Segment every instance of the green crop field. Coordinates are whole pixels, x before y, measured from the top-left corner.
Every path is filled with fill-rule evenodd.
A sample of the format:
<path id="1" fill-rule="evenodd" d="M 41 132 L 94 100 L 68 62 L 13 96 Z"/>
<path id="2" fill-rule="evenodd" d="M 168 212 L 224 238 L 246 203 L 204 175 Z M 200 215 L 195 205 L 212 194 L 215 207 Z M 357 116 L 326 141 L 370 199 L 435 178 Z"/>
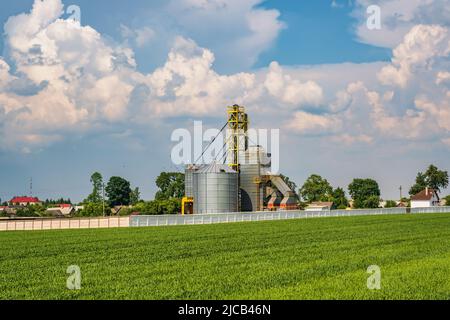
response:
<path id="1" fill-rule="evenodd" d="M 0 299 L 450 299 L 450 214 L 430 214 L 333 218 L 195 226 L 90 230 L 74 230 L 0 233 Z M 81 291 L 66 289 L 67 269 L 69 265 L 79 265 L 82 275 Z M 367 267 L 377 264 L 381 269 L 381 290 L 368 290 L 367 285 Z"/>

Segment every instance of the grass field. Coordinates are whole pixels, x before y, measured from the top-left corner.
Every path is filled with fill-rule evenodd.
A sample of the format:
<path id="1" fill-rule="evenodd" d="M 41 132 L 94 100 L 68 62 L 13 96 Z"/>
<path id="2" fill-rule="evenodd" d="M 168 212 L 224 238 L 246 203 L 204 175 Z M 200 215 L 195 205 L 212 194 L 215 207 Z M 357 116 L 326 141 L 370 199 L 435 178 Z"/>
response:
<path id="1" fill-rule="evenodd" d="M 89 230 L 70 230 L 0 233 L 0 299 L 450 299 L 450 213 L 422 215 L 375 216 L 262 222 L 198 226 Z M 79 265 L 82 273 L 82 289 L 77 291 L 66 290 L 66 270 L 69 265 Z M 380 266 L 382 273 L 381 290 L 372 291 L 367 289 L 367 269 L 371 264 Z"/>

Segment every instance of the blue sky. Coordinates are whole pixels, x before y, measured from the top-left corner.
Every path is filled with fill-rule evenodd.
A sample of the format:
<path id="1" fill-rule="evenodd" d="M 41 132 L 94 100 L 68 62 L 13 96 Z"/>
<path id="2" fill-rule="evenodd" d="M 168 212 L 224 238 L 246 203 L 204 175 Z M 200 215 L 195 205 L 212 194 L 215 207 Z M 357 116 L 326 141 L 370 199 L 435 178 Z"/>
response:
<path id="1" fill-rule="evenodd" d="M 425 6 L 423 1 L 348 1 L 272 1 L 249 0 L 225 2 L 221 0 L 125 1 L 46 0 L 33 9 L 33 0 L 0 3 L 0 24 L 5 27 L 0 44 L 0 199 L 29 193 L 29 178 L 33 177 L 33 193 L 42 198 L 68 197 L 80 202 L 90 191 L 89 175 L 99 170 L 107 180 L 111 175 L 122 175 L 140 188 L 145 199 L 151 199 L 155 191 L 154 180 L 159 172 L 176 170 L 170 159 L 172 131 L 178 128 L 192 129 L 193 120 L 204 120 L 205 126 L 220 127 L 225 117 L 225 106 L 238 102 L 246 105 L 254 127 L 281 129 L 281 171 L 289 176 L 300 186 L 311 173 L 323 174 L 334 186 L 346 187 L 353 177 L 370 177 L 378 179 L 385 199 L 398 197 L 398 187 L 409 188 L 418 172 L 433 162 L 447 171 L 450 153 L 449 54 L 446 40 L 449 36 L 448 1 L 433 1 Z M 368 30 L 366 8 L 374 3 L 381 7 L 382 30 Z M 68 23 L 66 9 L 69 5 L 78 5 L 81 10 L 81 24 Z"/>
<path id="2" fill-rule="evenodd" d="M 281 13 L 281 19 L 286 25 L 273 46 L 260 55 L 257 62 L 249 68 L 257 68 L 266 67 L 270 62 L 275 60 L 284 65 L 302 65 L 349 62 L 359 62 L 388 61 L 391 57 L 391 50 L 361 43 L 356 40 L 353 28 L 357 20 L 351 17 L 353 6 L 347 5 L 337 8 L 333 8 L 328 0 L 320 0 L 318 1 L 266 1 L 260 4 L 259 7 L 275 9 Z M 82 8 L 82 23 L 93 27 L 100 32 L 120 41 L 119 29 L 121 24 L 125 23 L 135 26 L 153 24 L 145 19 L 153 11 L 157 11 L 163 1 L 133 0 L 132 5 L 124 5 L 123 0 L 98 0 L 94 1 L 74 0 L 66 3 L 66 5 L 76 4 Z M 26 12 L 30 9 L 34 0 L 20 0 L 20 1 L 1 4 L 0 22 L 2 26 L 11 15 Z M 167 52 L 163 52 L 162 56 L 155 60 L 149 61 L 147 52 L 143 53 L 136 51 L 140 69 L 148 71 L 164 62 Z M 208 45 L 208 36 L 200 45 Z M 222 68 L 221 72 L 231 72 L 226 68 Z M 0 49 L 3 49 L 3 43 L 0 43 Z"/>
<path id="3" fill-rule="evenodd" d="M 262 5 L 280 10 L 282 19 L 286 22 L 287 27 L 280 35 L 276 46 L 261 55 L 257 65 L 261 67 L 268 65 L 271 61 L 276 60 L 285 65 L 318 64 L 352 62 L 388 61 L 391 57 L 391 50 L 361 43 L 356 41 L 353 28 L 357 20 L 350 17 L 353 6 L 345 6 L 338 8 L 334 8 L 330 5 L 330 1 L 267 1 Z"/>

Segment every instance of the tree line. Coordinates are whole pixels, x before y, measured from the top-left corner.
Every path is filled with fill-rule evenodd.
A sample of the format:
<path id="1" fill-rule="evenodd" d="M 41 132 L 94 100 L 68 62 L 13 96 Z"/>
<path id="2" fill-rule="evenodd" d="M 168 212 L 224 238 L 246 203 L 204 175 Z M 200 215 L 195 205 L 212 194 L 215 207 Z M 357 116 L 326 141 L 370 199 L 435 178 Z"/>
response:
<path id="1" fill-rule="evenodd" d="M 181 200 L 185 193 L 184 186 L 184 174 L 177 172 L 162 172 L 156 179 L 155 183 L 158 189 L 153 200 L 149 201 L 142 200 L 139 187 L 132 188 L 131 183 L 122 177 L 112 176 L 105 186 L 102 174 L 97 171 L 91 175 L 92 192 L 80 203 L 84 208 L 78 212 L 76 216 L 88 217 L 118 214 L 122 215 L 139 214 L 151 215 L 170 214 L 177 214 L 181 212 Z M 314 173 L 304 183 L 302 187 L 298 189 L 298 195 L 299 205 L 302 209 L 312 202 L 333 202 L 333 209 L 343 209 L 348 208 L 350 204 L 344 189 L 340 187 L 335 188 L 324 178 Z M 349 195 L 353 201 L 353 208 L 378 208 L 381 200 L 381 191 L 376 180 L 368 178 L 355 178 L 347 187 Z M 415 183 L 409 190 L 410 196 L 414 195 L 428 187 L 440 192 L 449 186 L 448 171 L 439 170 L 435 165 L 431 165 L 424 171 L 417 174 Z M 32 217 L 47 216 L 46 208 L 63 203 L 72 203 L 70 199 L 61 199 L 54 200 L 48 199 L 41 205 L 24 207 L 17 210 L 17 217 Z M 280 175 L 286 183 L 293 190 L 297 190 L 297 185 L 286 176 Z M 389 207 L 397 207 L 397 202 L 389 199 L 384 206 Z M 114 213 L 111 209 L 121 206 L 121 210 Z M 450 205 L 450 195 L 444 198 Z M 410 199 L 404 198 L 402 202 L 408 203 Z"/>
<path id="2" fill-rule="evenodd" d="M 103 183 L 103 176 L 98 172 L 92 173 L 91 180 L 93 190 L 82 203 L 84 208 L 76 215 L 86 217 L 108 215 L 114 214 L 112 209 L 116 207 L 121 207 L 117 214 L 124 215 L 129 215 L 135 213 L 152 215 L 163 214 L 178 214 L 181 210 L 181 200 L 184 195 L 184 173 L 162 172 L 157 178 L 155 182 L 158 188 L 155 199 L 150 201 L 145 201 L 141 199 L 140 191 L 138 187 L 132 189 L 130 182 L 121 177 L 115 176 L 111 177 L 106 185 Z"/>
<path id="3" fill-rule="evenodd" d="M 313 202 L 334 202 L 333 209 L 345 209 L 350 205 L 344 190 L 339 187 L 334 189 L 328 181 L 319 175 L 314 174 L 310 176 L 299 190 L 299 201 L 302 208 Z M 356 178 L 348 185 L 348 192 L 353 202 L 353 208 L 357 209 L 368 208 L 379 208 L 381 200 L 381 192 L 378 183 L 374 179 L 366 178 Z M 449 182 L 448 171 L 439 170 L 435 165 L 430 165 L 425 172 L 418 172 L 415 183 L 409 190 L 409 195 L 412 196 L 427 188 L 433 189 L 440 193 L 442 189 L 448 188 Z M 393 207 L 397 206 L 397 202 L 392 200 L 387 200 L 385 207 Z M 399 200 L 409 204 L 410 199 L 404 198 Z M 450 196 L 444 198 L 450 205 Z"/>

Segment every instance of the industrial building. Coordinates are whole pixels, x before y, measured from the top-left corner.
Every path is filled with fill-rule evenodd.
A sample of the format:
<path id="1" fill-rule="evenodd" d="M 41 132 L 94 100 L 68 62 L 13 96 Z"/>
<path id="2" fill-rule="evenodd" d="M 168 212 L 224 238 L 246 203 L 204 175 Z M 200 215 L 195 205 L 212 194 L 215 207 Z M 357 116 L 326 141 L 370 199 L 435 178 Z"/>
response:
<path id="1" fill-rule="evenodd" d="M 280 175 L 271 174 L 271 155 L 258 145 L 251 145 L 248 134 L 249 118 L 242 106 L 235 105 L 227 108 L 227 122 L 221 131 L 227 129 L 222 159 L 217 159 L 209 164 L 192 164 L 187 166 L 185 172 L 185 196 L 182 203 L 182 214 L 198 214 L 263 211 L 268 210 L 293 210 L 298 209 L 298 200 L 294 191 L 289 188 Z"/>

